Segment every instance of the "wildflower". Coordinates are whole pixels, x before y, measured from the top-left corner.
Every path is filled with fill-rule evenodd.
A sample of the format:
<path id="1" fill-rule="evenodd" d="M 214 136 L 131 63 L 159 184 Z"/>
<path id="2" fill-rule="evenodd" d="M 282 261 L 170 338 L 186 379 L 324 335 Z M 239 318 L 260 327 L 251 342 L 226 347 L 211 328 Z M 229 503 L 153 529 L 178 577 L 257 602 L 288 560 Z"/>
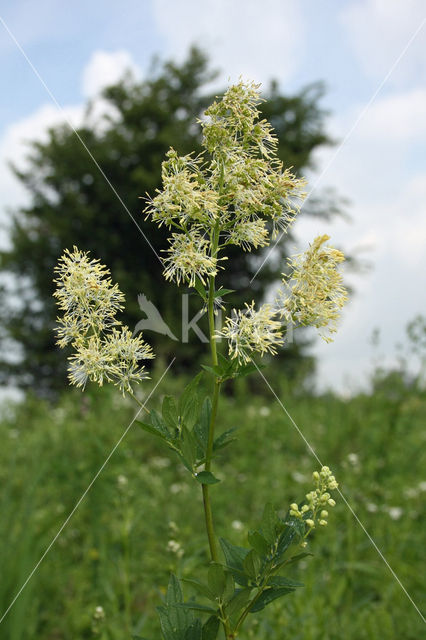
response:
<path id="1" fill-rule="evenodd" d="M 322 507 L 325 505 L 335 506 L 335 502 L 330 496 L 328 490 L 336 489 L 338 485 L 328 466 L 323 466 L 320 471 L 314 471 L 312 475 L 315 487 L 315 489 L 306 494 L 306 503 L 300 509 L 296 503 L 291 503 L 289 511 L 290 515 L 304 521 L 308 529 L 305 534 L 305 537 L 315 528 L 316 522 L 323 527 L 327 525 L 328 511 Z"/>
<path id="2" fill-rule="evenodd" d="M 157 190 L 157 195 L 149 203 L 145 210 L 147 215 L 160 225 L 164 224 L 170 228 L 175 223 L 182 225 L 193 223 L 210 225 L 216 218 L 219 210 L 217 192 L 209 187 L 202 173 L 202 157 L 195 158 L 191 155 L 180 157 L 172 147 L 167 154 L 166 159 L 162 164 L 162 173 L 163 191 Z"/>
<path id="3" fill-rule="evenodd" d="M 276 312 L 270 304 L 263 304 L 257 311 L 254 307 L 254 302 L 250 305 L 246 304 L 246 310 L 233 310 L 233 316 L 226 318 L 224 329 L 216 334 L 217 337 L 223 337 L 228 340 L 229 354 L 232 358 L 236 358 L 241 362 L 249 362 L 251 358 L 249 353 L 256 352 L 263 354 L 267 352 L 274 354 L 277 352 L 276 347 L 283 344 L 284 340 L 281 331 L 282 326 L 279 321 L 274 319 Z"/>
<path id="4" fill-rule="evenodd" d="M 58 325 L 56 329 L 58 336 L 58 345 L 62 348 L 92 330 L 102 330 L 110 328 L 118 323 L 115 317 L 118 311 L 123 309 L 124 296 L 116 284 L 112 284 L 109 270 L 97 260 L 89 260 L 87 252 L 81 252 L 75 245 L 72 252 L 66 249 L 55 268 L 57 289 L 53 295 L 57 300 L 58 308 L 65 313 L 62 318 L 58 318 Z"/>
<path id="5" fill-rule="evenodd" d="M 58 275 L 55 295 L 59 307 L 64 313 L 58 320 L 58 345 L 62 348 L 71 343 L 75 351 L 69 359 L 68 375 L 71 383 L 84 389 L 89 380 L 95 382 L 101 386 L 106 382 L 117 384 L 122 392 L 132 392 L 132 383 L 140 381 L 147 377 L 144 367 L 139 365 L 139 361 L 153 358 L 152 350 L 143 340 L 141 336 L 133 337 L 127 326 L 122 326 L 116 315 L 123 307 L 124 297 L 116 284 L 112 284 L 108 269 L 97 260 L 90 260 L 87 253 L 79 251 L 75 246 L 72 253 L 66 249 L 55 270 Z"/>
<path id="6" fill-rule="evenodd" d="M 339 316 L 340 311 L 347 299 L 347 293 L 342 284 L 342 276 L 337 270 L 337 265 L 344 260 L 344 256 L 340 251 L 328 246 L 323 246 L 330 236 L 324 235 L 317 237 L 307 251 L 288 260 L 291 270 L 290 276 L 283 275 L 283 282 L 287 287 L 287 294 L 281 293 L 281 316 L 285 318 L 287 322 L 296 325 L 300 324 L 313 326 L 319 328 L 328 326 L 330 334 L 336 331 L 335 324 Z M 329 342 L 331 337 L 322 335 L 324 339 Z"/>
<path id="7" fill-rule="evenodd" d="M 178 285 L 183 281 L 187 281 L 190 286 L 194 286 L 197 277 L 205 284 L 205 277 L 215 276 L 217 273 L 217 262 L 215 258 L 208 255 L 209 242 L 195 231 L 186 234 L 180 233 L 173 233 L 172 238 L 170 242 L 169 257 L 165 260 L 166 266 L 164 273 L 166 280 L 175 280 Z"/>

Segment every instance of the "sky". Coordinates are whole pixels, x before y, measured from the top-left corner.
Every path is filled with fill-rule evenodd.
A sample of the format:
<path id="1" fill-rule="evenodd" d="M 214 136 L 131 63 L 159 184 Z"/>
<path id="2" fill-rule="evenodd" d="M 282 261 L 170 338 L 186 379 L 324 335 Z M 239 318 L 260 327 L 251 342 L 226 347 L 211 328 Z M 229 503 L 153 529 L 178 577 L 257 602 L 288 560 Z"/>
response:
<path id="1" fill-rule="evenodd" d="M 320 388 L 331 387 L 346 394 L 364 386 L 374 358 L 370 339 L 374 329 L 380 329 L 381 341 L 374 361 L 393 363 L 396 343 L 402 340 L 406 324 L 418 314 L 426 314 L 425 282 L 426 257 L 426 4 L 421 0 L 262 0 L 139 0 L 75 2 L 6 0 L 0 6 L 0 77 L 3 90 L 0 102 L 0 221 L 7 223 L 11 209 L 25 203 L 27 196 L 8 168 L 8 161 L 25 167 L 26 140 L 44 139 L 47 126 L 67 120 L 75 126 L 81 121 L 87 99 L 95 99 L 103 87 L 116 81 L 128 67 L 141 79 L 147 76 L 152 56 L 182 61 L 192 43 L 202 46 L 210 56 L 212 66 L 219 69 L 218 87 L 242 77 L 266 84 L 275 77 L 284 93 L 295 93 L 311 82 L 324 80 L 327 90 L 321 105 L 329 111 L 325 127 L 338 145 L 316 152 L 316 170 L 308 175 L 308 191 L 320 196 L 322 190 L 330 186 L 349 201 L 346 210 L 351 220 L 318 221 L 301 214 L 295 228 L 296 250 L 303 249 L 318 234 L 328 233 L 333 243 L 371 266 L 361 274 L 346 274 L 355 291 L 332 344 L 317 341 L 313 349 L 318 358 Z M 0 232 L 0 245 L 7 245 L 7 232 Z"/>

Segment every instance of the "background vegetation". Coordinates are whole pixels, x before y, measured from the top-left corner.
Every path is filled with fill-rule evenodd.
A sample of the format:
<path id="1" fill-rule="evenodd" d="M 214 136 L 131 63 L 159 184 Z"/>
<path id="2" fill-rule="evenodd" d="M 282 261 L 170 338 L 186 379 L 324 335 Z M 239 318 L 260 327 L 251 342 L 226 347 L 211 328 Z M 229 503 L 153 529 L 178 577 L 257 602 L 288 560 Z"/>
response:
<path id="1" fill-rule="evenodd" d="M 159 631 L 155 610 L 166 588 L 169 570 L 185 578 L 207 557 L 200 491 L 167 451 L 134 424 L 1 625 L 1 637 L 16 640 L 34 639 L 61 640 L 99 637 L 105 640 L 129 639 L 131 632 L 154 639 Z M 272 385 L 320 458 L 334 470 L 344 494 L 414 600 L 422 603 L 424 544 L 426 480 L 421 481 L 426 463 L 425 431 L 426 393 L 404 370 L 376 371 L 373 392 L 345 400 L 329 395 L 316 397 L 295 392 L 280 377 Z M 135 409 L 112 389 L 91 390 L 87 393 L 69 392 L 53 407 L 31 397 L 8 413 L 1 423 L 0 475 L 2 488 L 0 561 L 2 576 L 0 591 L 1 610 L 4 611 L 132 419 Z M 336 495 L 337 504 L 327 529 L 320 531 L 310 545 L 315 556 L 307 561 L 303 589 L 270 607 L 259 625 L 243 635 L 262 640 L 291 637 L 305 640 L 394 640 L 420 640 L 423 622 L 341 499 Z M 260 378 L 242 382 L 221 404 L 219 423 L 222 429 L 239 426 L 239 440 L 221 454 L 224 465 L 219 477 L 225 482 L 214 487 L 212 496 L 218 516 L 217 529 L 238 545 L 258 518 L 266 494 L 281 509 L 310 490 L 312 469 L 319 467 L 304 443 Z M 159 404 L 162 394 L 178 391 L 184 382 L 170 372 L 159 388 L 150 406 Z M 98 605 L 105 609 L 105 622 L 94 625 L 92 615 Z"/>

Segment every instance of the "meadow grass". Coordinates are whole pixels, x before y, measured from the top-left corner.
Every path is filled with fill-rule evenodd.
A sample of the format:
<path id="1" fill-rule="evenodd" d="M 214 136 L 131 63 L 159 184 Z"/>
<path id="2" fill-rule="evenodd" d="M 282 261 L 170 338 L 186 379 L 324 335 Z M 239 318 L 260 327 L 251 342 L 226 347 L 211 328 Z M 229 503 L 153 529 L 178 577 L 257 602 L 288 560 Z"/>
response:
<path id="1" fill-rule="evenodd" d="M 0 626 L 0 638 L 11 640 L 71 640 L 97 637 L 106 640 L 124 640 L 136 634 L 153 639 L 160 637 L 155 608 L 161 602 L 170 570 L 185 578 L 208 563 L 200 489 L 162 443 L 133 426 Z M 275 382 L 276 391 L 323 463 L 332 467 L 342 491 L 416 603 L 424 603 L 425 520 L 426 466 L 425 430 L 426 395 L 389 384 L 373 395 L 360 395 L 346 401 L 329 394 L 319 397 L 293 393 L 284 383 Z M 70 389 L 53 407 L 29 397 L 21 406 L 5 411 L 1 424 L 0 474 L 1 480 L 1 616 L 130 422 L 136 410 L 113 389 L 92 389 L 84 395 Z M 320 640 L 419 640 L 424 632 L 424 623 L 338 495 L 337 505 L 330 516 L 329 526 L 309 543 L 314 554 L 303 573 L 304 588 L 269 607 L 267 616 L 243 630 L 242 638 Z M 282 511 L 311 489 L 311 472 L 320 466 L 258 375 L 221 397 L 218 431 L 238 426 L 237 440 L 221 453 L 220 483 L 211 490 L 218 534 L 244 545 L 247 532 L 259 520 L 265 494 Z M 157 406 L 163 394 L 178 392 L 184 382 L 169 375 L 157 390 L 149 406 Z M 103 606 L 106 619 L 94 625 L 93 616 L 96 606 Z M 287 575 L 298 578 L 297 567 Z"/>

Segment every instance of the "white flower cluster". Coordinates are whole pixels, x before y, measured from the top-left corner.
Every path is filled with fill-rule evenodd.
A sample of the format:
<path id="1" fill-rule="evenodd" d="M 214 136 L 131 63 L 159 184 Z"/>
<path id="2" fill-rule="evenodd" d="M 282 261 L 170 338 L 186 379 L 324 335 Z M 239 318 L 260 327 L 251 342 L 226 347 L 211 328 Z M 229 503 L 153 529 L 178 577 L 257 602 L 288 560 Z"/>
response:
<path id="1" fill-rule="evenodd" d="M 315 486 L 314 490 L 306 494 L 306 503 L 300 509 L 296 503 L 290 504 L 290 515 L 304 521 L 307 526 L 305 537 L 315 528 L 317 522 L 319 526 L 327 526 L 328 512 L 325 507 L 334 507 L 336 503 L 329 492 L 338 488 L 338 484 L 334 476 L 328 466 L 323 466 L 319 472 L 315 471 L 313 474 L 313 479 Z M 307 546 L 304 541 L 301 546 Z M 305 515 L 309 515 L 308 519 Z"/>
<path id="2" fill-rule="evenodd" d="M 295 325 L 308 325 L 318 328 L 327 327 L 330 333 L 334 333 L 336 329 L 336 322 L 342 308 L 347 300 L 347 293 L 342 283 L 342 277 L 336 266 L 345 260 L 342 252 L 325 244 L 329 239 L 328 235 L 317 236 L 307 251 L 288 260 L 291 270 L 288 276 L 283 275 L 283 281 L 287 289 L 283 296 L 281 315 L 289 322 Z M 331 336 L 321 335 L 327 342 L 331 341 Z"/>
<path id="3" fill-rule="evenodd" d="M 151 199 L 145 211 L 157 223 L 179 231 L 172 234 L 164 276 L 179 283 L 186 280 L 193 287 L 197 276 L 202 279 L 216 275 L 217 255 L 220 249 L 230 244 L 241 246 L 245 251 L 269 245 L 271 227 L 273 236 L 279 228 L 286 230 L 294 218 L 304 196 L 303 189 L 305 182 L 284 169 L 276 154 L 277 140 L 268 121 L 259 119 L 259 85 L 241 82 L 229 88 L 221 100 L 213 103 L 205 112 L 206 118 L 199 121 L 203 130 L 204 155 L 196 157 L 190 155 L 179 157 L 174 149 L 170 149 L 162 166 L 162 189 Z"/>
<path id="4" fill-rule="evenodd" d="M 342 285 L 342 277 L 337 268 L 338 264 L 345 259 L 341 252 L 323 244 L 330 238 L 326 235 L 317 237 L 307 251 L 289 260 L 292 271 L 289 276 L 283 276 L 284 290 L 280 289 L 273 304 L 264 304 L 256 311 L 253 302 L 243 310 L 233 310 L 231 317 L 226 318 L 224 328 L 216 334 L 227 339 L 229 355 L 241 362 L 248 362 L 252 352 L 276 354 L 276 347 L 284 344 L 283 330 L 285 324 L 296 325 L 300 324 L 318 327 L 324 327 L 330 324 L 329 330 L 332 334 L 336 329 L 335 324 L 341 309 L 347 299 L 346 291 Z M 330 341 L 331 337 L 323 335 L 324 339 Z"/>
<path id="5" fill-rule="evenodd" d="M 63 315 L 57 318 L 58 324 L 56 330 L 58 337 L 57 343 L 62 348 L 71 343 L 75 350 L 74 354 L 69 358 L 70 362 L 68 370 L 70 382 L 76 386 L 84 388 L 88 380 L 93 381 L 101 386 L 105 382 L 112 382 L 118 386 L 122 392 L 132 391 L 131 384 L 147 377 L 145 369 L 138 364 L 141 360 L 154 358 L 151 348 L 140 336 L 133 337 L 128 327 L 124 326 L 116 318 L 117 312 L 123 308 L 124 297 L 116 284 L 112 284 L 108 269 L 97 260 L 90 260 L 87 253 L 79 251 L 75 246 L 72 252 L 66 249 L 54 271 L 59 275 L 55 281 L 57 286 L 54 296 Z"/>
<path id="6" fill-rule="evenodd" d="M 223 337 L 228 340 L 229 354 L 232 358 L 238 358 L 238 361 L 248 363 L 251 359 L 251 353 L 255 351 L 263 354 L 267 352 L 272 354 L 276 354 L 276 347 L 285 343 L 282 333 L 282 323 L 278 320 L 274 320 L 277 314 L 275 309 L 269 304 L 263 304 L 257 311 L 254 307 L 254 301 L 250 305 L 246 304 L 246 309 L 236 311 L 234 308 L 232 316 L 227 318 L 225 325 L 222 331 L 218 332 L 216 337 Z"/>

